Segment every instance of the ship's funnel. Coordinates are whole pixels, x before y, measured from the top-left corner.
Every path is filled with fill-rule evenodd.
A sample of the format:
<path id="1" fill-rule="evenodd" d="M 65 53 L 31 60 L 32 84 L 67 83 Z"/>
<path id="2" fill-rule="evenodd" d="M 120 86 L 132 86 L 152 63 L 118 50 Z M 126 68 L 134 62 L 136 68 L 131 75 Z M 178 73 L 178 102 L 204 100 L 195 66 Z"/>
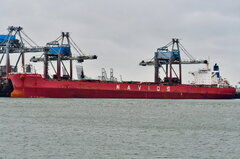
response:
<path id="1" fill-rule="evenodd" d="M 216 75 L 219 80 L 220 77 L 219 66 L 216 64 L 218 63 L 216 63 L 213 68 L 213 71 L 216 72 Z"/>

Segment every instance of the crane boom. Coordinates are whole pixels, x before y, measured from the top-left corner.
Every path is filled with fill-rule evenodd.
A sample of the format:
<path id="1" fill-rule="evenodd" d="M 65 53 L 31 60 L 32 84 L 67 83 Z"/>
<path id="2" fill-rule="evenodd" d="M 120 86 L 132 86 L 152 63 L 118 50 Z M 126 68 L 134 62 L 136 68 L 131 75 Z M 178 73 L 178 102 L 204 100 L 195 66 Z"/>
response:
<path id="1" fill-rule="evenodd" d="M 97 59 L 97 56 L 95 55 L 90 55 L 88 56 L 83 56 L 69 57 L 63 56 L 65 57 L 61 57 L 61 60 L 65 60 L 63 61 L 70 60 L 75 60 L 79 62 L 83 62 L 85 60 Z M 40 58 L 36 58 L 35 56 L 31 58 L 30 61 L 33 62 L 42 62 L 46 59 L 41 57 Z M 48 58 L 50 59 L 48 60 L 52 61 L 56 61 L 58 60 L 57 56 L 52 56 Z"/>
<path id="2" fill-rule="evenodd" d="M 208 61 L 206 60 L 183 60 L 182 59 L 181 64 L 208 64 Z M 144 60 L 140 62 L 139 65 L 142 66 L 154 66 L 155 64 L 154 60 L 146 61 L 144 61 Z M 163 61 L 159 63 L 163 65 L 166 64 L 168 63 L 164 61 Z M 177 62 L 172 62 L 172 64 L 180 64 Z"/>
<path id="3" fill-rule="evenodd" d="M 35 52 L 43 52 L 44 51 L 44 47 L 34 47 L 30 48 L 25 47 L 21 48 L 11 48 L 7 49 L 9 50 L 9 53 L 18 53 L 22 52 L 26 53 Z M 5 54 L 6 52 L 6 50 L 4 49 L 0 49 L 0 54 Z"/>

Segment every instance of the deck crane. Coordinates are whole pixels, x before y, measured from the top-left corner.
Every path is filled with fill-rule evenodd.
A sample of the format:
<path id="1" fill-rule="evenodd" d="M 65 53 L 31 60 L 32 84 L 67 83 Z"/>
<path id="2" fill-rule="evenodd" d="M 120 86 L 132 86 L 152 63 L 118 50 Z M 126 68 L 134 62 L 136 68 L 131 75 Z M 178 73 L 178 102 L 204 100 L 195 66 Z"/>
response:
<path id="1" fill-rule="evenodd" d="M 26 69 L 25 66 L 25 53 L 42 52 L 44 52 L 43 51 L 45 47 L 40 47 L 25 33 L 24 32 L 22 27 L 18 26 L 10 26 L 7 28 L 8 32 L 8 33 L 4 35 L 0 35 L 0 56 L 1 54 L 0 61 L 0 96 L 9 96 L 12 88 L 10 88 L 9 81 L 7 78 L 9 74 L 9 73 L 17 71 L 17 67 L 19 63 L 19 62 L 21 58 L 23 71 L 24 73 Z M 17 61 L 15 65 L 11 64 L 10 54 L 18 54 Z M 7 61 L 3 64 L 2 64 L 4 60 Z"/>
<path id="2" fill-rule="evenodd" d="M 74 60 L 80 63 L 84 62 L 84 60 L 98 59 L 96 55 L 85 55 L 72 39 L 70 36 L 69 32 L 62 32 L 62 33 L 57 39 L 46 44 L 46 48 L 43 55 L 42 56 L 37 58 L 35 56 L 30 59 L 31 62 L 43 62 L 44 64 L 44 78 L 49 78 L 48 69 L 49 62 L 53 68 L 53 69 L 56 74 L 52 77 L 60 80 L 61 78 L 68 79 L 72 79 L 73 73 L 72 68 L 73 64 L 72 61 Z M 68 72 L 66 67 L 63 61 L 69 61 L 69 72 Z M 64 71 L 68 74 L 66 75 L 61 76 L 61 66 L 62 64 Z M 55 69 L 52 63 L 52 61 L 57 61 L 57 69 Z M 73 48 L 78 54 L 77 56 L 72 54 L 71 48 Z"/>
<path id="3" fill-rule="evenodd" d="M 194 59 L 192 55 L 187 51 L 179 41 L 179 39 L 173 38 L 171 42 L 170 42 L 166 45 L 157 49 L 154 56 L 151 60 L 145 61 L 144 60 L 139 63 L 140 66 L 154 66 L 155 70 L 154 81 L 155 83 L 159 83 L 162 82 L 170 84 L 174 83 L 181 84 L 182 82 L 182 64 L 208 64 L 208 60 L 198 60 Z M 189 60 L 182 60 L 181 57 L 180 53 L 181 49 L 187 56 Z M 159 75 L 159 68 L 162 68 L 165 75 L 164 79 L 162 80 Z M 173 65 L 178 65 L 178 72 L 174 69 Z"/>

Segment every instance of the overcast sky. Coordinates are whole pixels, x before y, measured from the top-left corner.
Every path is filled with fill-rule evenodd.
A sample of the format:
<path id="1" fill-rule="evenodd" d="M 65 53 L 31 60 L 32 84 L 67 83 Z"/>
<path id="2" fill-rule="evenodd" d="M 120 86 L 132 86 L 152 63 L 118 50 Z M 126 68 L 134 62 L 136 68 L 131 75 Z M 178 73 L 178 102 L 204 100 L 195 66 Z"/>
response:
<path id="1" fill-rule="evenodd" d="M 108 70 L 113 67 L 117 78 L 122 74 L 123 80 L 153 81 L 153 67 L 142 67 L 138 65 L 141 60 L 152 58 L 155 50 L 168 43 L 173 37 L 181 39 L 181 42 L 190 53 L 197 59 L 206 59 L 210 58 L 211 66 L 215 63 L 220 64 L 221 75 L 229 80 L 231 84 L 235 85 L 240 79 L 240 9 L 240 0 L 50 0 L 8 0 L 1 2 L 0 27 L 0 33 L 6 33 L 6 28 L 11 25 L 15 25 L 24 27 L 24 31 L 39 45 L 45 45 L 45 43 L 55 39 L 63 31 L 69 31 L 73 39 L 86 54 L 94 54 L 98 55 L 98 60 L 94 61 L 87 61 L 83 64 L 86 75 L 94 78 L 101 74 L 101 68 L 104 67 Z M 197 66 L 184 66 L 184 82 L 192 81 L 192 79 L 188 72 L 204 67 L 202 64 Z"/>

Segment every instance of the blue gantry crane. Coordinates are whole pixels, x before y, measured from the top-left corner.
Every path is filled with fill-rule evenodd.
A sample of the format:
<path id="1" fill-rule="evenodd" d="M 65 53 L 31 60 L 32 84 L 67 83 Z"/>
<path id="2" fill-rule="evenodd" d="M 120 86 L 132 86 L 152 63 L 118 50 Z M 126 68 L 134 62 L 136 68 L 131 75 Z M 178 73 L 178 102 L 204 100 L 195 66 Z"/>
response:
<path id="1" fill-rule="evenodd" d="M 154 66 L 155 70 L 154 81 L 155 83 L 159 83 L 162 82 L 170 84 L 175 83 L 181 84 L 182 82 L 182 64 L 208 64 L 208 60 L 197 60 L 189 53 L 188 52 L 179 41 L 179 39 L 175 38 L 173 38 L 171 42 L 170 42 L 166 45 L 162 47 L 158 48 L 154 55 L 154 57 L 150 60 L 144 60 L 139 63 L 140 66 Z M 181 51 L 187 55 L 188 59 L 186 60 L 182 60 L 180 51 Z M 165 75 L 162 75 L 163 78 L 160 78 L 160 74 L 159 70 L 161 67 Z M 178 73 L 176 70 L 173 66 L 174 65 L 178 65 Z"/>

